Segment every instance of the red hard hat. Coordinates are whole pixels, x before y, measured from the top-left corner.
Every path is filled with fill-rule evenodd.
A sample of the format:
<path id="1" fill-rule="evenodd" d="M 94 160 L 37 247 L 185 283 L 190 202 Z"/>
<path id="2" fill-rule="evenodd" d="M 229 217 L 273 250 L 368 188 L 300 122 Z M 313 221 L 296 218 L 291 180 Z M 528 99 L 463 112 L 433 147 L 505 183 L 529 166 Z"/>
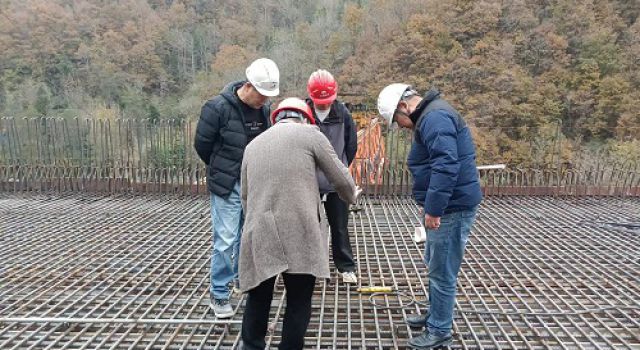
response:
<path id="1" fill-rule="evenodd" d="M 338 85 L 335 79 L 327 70 L 320 69 L 312 73 L 308 81 L 307 88 L 309 96 L 314 103 L 315 104 L 330 104 L 337 98 Z"/>
<path id="2" fill-rule="evenodd" d="M 280 102 L 277 109 L 272 112 L 271 117 L 271 123 L 275 125 L 275 119 L 278 114 L 282 111 L 289 110 L 296 111 L 301 113 L 308 119 L 311 124 L 315 124 L 315 120 L 312 112 L 309 106 L 301 99 L 293 97 L 288 98 Z"/>

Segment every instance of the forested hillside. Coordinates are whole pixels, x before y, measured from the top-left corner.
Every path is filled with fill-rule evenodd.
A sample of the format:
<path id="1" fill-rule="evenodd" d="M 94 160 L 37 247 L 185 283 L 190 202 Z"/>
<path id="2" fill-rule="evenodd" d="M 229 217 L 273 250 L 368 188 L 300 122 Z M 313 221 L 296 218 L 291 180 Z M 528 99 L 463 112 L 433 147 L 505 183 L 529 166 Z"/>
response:
<path id="1" fill-rule="evenodd" d="M 435 86 L 463 113 L 474 130 L 482 162 L 504 161 L 518 166 L 543 165 L 552 161 L 553 154 L 561 154 L 563 162 L 572 163 L 578 150 L 608 150 L 607 156 L 624 162 L 640 160 L 640 0 L 405 0 L 338 1 L 288 0 L 146 0 L 0 0 L 0 117 L 32 117 L 36 116 L 151 119 L 197 119 L 201 104 L 230 80 L 243 77 L 244 67 L 256 57 L 270 57 L 280 66 L 282 95 L 303 95 L 308 74 L 320 67 L 332 71 L 340 81 L 343 100 L 375 106 L 376 93 L 386 84 L 396 81 L 407 82 L 422 90 Z"/>

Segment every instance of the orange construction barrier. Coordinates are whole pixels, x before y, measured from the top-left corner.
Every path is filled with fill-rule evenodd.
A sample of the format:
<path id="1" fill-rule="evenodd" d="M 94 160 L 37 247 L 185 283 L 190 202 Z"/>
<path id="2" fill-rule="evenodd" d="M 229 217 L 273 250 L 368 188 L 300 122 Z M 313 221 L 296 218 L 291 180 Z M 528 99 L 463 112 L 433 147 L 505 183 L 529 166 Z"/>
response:
<path id="1" fill-rule="evenodd" d="M 357 134 L 358 138 L 358 149 L 355 158 L 350 167 L 350 171 L 353 178 L 357 185 L 361 186 L 382 183 L 382 171 L 385 159 L 385 147 L 384 140 L 382 136 L 382 125 L 378 119 L 374 118 L 365 128 L 359 130 Z"/>

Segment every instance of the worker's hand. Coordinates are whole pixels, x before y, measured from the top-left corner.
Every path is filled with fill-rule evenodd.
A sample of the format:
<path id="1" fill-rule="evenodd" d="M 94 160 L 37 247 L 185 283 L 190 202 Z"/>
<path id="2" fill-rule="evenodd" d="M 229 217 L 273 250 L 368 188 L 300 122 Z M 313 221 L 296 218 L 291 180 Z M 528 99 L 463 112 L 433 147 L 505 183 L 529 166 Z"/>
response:
<path id="1" fill-rule="evenodd" d="M 426 214 L 425 217 L 425 226 L 426 228 L 435 230 L 439 229 L 440 225 L 440 217 L 435 217 L 431 216 L 428 214 Z"/>
<path id="2" fill-rule="evenodd" d="M 355 199 L 357 200 L 361 194 L 362 194 L 363 190 L 362 188 L 356 185 L 355 188 Z"/>

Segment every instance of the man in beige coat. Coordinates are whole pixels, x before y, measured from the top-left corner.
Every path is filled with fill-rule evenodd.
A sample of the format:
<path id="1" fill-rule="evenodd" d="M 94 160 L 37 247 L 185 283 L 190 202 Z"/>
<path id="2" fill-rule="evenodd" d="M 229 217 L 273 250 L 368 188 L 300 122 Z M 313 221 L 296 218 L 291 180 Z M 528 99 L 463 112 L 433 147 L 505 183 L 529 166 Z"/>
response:
<path id="1" fill-rule="evenodd" d="M 356 187 L 347 169 L 338 158 L 328 140 L 314 124 L 313 114 L 303 100 L 295 98 L 284 99 L 271 115 L 273 126 L 255 139 L 245 150 L 241 173 L 241 195 L 243 207 L 246 214 L 240 249 L 239 273 L 241 290 L 248 293 L 242 325 L 242 337 L 244 349 L 264 349 L 270 307 L 275 279 L 281 272 L 287 292 L 287 308 L 284 316 L 282 340 L 278 349 L 303 349 L 304 337 L 311 315 L 311 299 L 316 278 L 330 278 L 327 231 L 321 228 L 321 205 L 315 167 L 322 170 L 343 200 L 353 204 L 357 198 Z"/>

